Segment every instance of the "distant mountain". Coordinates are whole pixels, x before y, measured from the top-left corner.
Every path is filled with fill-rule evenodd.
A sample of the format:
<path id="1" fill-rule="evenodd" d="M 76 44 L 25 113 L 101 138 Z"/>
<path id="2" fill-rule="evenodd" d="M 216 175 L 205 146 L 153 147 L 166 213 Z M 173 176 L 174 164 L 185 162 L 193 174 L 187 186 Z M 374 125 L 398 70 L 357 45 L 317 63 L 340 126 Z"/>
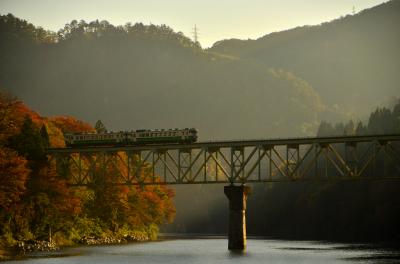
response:
<path id="1" fill-rule="evenodd" d="M 391 97 L 400 95 L 400 0 L 393 0 L 353 15 L 349 15 L 330 22 L 315 26 L 304 26 L 281 32 L 272 33 L 255 40 L 240 40 L 234 39 L 220 41 L 214 44 L 210 51 L 235 57 L 242 60 L 256 61 L 269 67 L 280 68 L 290 71 L 308 81 L 328 105 L 358 113 L 367 113 L 372 108 L 386 101 Z"/>
<path id="2" fill-rule="evenodd" d="M 315 133 L 320 119 L 330 113 L 312 87 L 304 80 L 283 70 L 276 70 L 256 62 L 242 60 L 205 51 L 186 37 L 165 26 L 135 24 L 116 27 L 105 21 L 83 22 L 73 21 L 56 33 L 45 31 L 11 15 L 0 16 L 0 85 L 25 101 L 34 109 L 46 115 L 69 114 L 91 122 L 102 119 L 109 129 L 196 127 L 200 130 L 200 139 L 245 138 L 310 135 Z"/>

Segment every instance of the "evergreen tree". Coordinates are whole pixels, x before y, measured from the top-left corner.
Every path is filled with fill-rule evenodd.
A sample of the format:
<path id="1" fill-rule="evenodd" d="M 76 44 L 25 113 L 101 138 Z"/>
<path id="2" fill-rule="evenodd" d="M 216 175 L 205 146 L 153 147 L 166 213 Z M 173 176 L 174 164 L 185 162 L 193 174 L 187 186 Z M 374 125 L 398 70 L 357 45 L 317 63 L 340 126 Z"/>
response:
<path id="1" fill-rule="evenodd" d="M 355 128 L 354 123 L 351 119 L 344 127 L 344 135 L 354 135 L 355 133 Z"/>
<path id="2" fill-rule="evenodd" d="M 95 125 L 95 131 L 96 129 L 97 133 L 101 134 L 102 133 L 106 133 L 107 131 L 106 127 L 104 125 L 101 120 L 98 120 Z"/>
<path id="3" fill-rule="evenodd" d="M 368 134 L 367 128 L 365 127 L 361 121 L 359 121 L 355 130 L 355 134 L 358 135 L 364 135 Z"/>
<path id="4" fill-rule="evenodd" d="M 322 121 L 318 129 L 317 136 L 318 137 L 330 136 L 334 134 L 334 130 L 333 126 L 329 123 L 324 121 Z"/>
<path id="5" fill-rule="evenodd" d="M 43 142 L 43 143 L 47 149 L 50 145 L 50 141 L 46 126 L 47 125 L 43 124 L 40 130 L 40 134 L 42 138 Z"/>
<path id="6" fill-rule="evenodd" d="M 371 113 L 368 124 L 368 132 L 372 134 L 386 134 L 393 133 L 395 129 L 395 121 L 393 117 L 392 112 L 388 109 L 384 107 L 385 108 L 378 108 L 372 113 Z"/>
<path id="7" fill-rule="evenodd" d="M 26 157 L 27 160 L 31 162 L 30 164 L 31 166 L 35 163 L 41 163 L 46 161 L 46 142 L 41 135 L 39 130 L 36 127 L 32 120 L 29 116 L 25 116 L 25 117 L 20 133 L 10 139 L 10 147 L 18 152 L 19 155 Z"/>
<path id="8" fill-rule="evenodd" d="M 394 133 L 400 133 L 400 99 L 397 104 L 394 107 L 392 113 L 392 117 L 394 124 Z"/>
<path id="9" fill-rule="evenodd" d="M 345 128 L 344 124 L 341 122 L 338 123 L 337 122 L 334 128 L 334 134 L 335 136 L 339 136 L 344 134 Z"/>

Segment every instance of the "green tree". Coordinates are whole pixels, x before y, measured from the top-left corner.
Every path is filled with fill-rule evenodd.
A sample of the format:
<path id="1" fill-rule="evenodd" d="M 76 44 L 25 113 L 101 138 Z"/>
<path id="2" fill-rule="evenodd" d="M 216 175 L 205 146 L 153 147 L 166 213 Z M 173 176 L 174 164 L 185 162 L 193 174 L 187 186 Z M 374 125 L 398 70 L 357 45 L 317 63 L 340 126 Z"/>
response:
<path id="1" fill-rule="evenodd" d="M 368 127 L 368 129 L 369 133 L 374 134 L 380 134 L 393 133 L 394 129 L 394 122 L 392 114 L 392 112 L 388 109 L 384 107 L 382 108 L 378 108 L 373 112 L 371 114 L 369 118 Z"/>
<path id="2" fill-rule="evenodd" d="M 354 123 L 351 119 L 344 127 L 344 135 L 354 135 L 355 133 L 355 128 Z"/>
<path id="3" fill-rule="evenodd" d="M 46 160 L 46 144 L 49 144 L 43 138 L 30 117 L 26 115 L 20 133 L 14 136 L 10 140 L 10 147 L 18 152 L 19 155 L 24 156 L 30 163 L 30 167 L 35 166 L 39 164 L 43 164 Z"/>
<path id="4" fill-rule="evenodd" d="M 396 133 L 400 133 L 400 99 L 396 104 L 393 109 L 392 114 L 394 125 L 394 132 Z"/>
<path id="5" fill-rule="evenodd" d="M 358 135 L 366 135 L 368 133 L 367 129 L 363 124 L 361 121 L 359 121 L 355 130 L 355 134 Z"/>
<path id="6" fill-rule="evenodd" d="M 335 136 L 339 136 L 344 134 L 345 128 L 344 124 L 341 122 L 337 123 L 336 123 L 334 127 L 335 132 L 334 133 Z"/>
<path id="7" fill-rule="evenodd" d="M 332 125 L 329 123 L 325 121 L 322 121 L 318 129 L 317 134 L 318 137 L 330 136 L 334 135 L 335 131 Z"/>
<path id="8" fill-rule="evenodd" d="M 50 141 L 46 125 L 44 124 L 43 124 L 40 130 L 40 134 L 42 138 L 43 143 L 47 149 L 50 145 Z"/>
<path id="9" fill-rule="evenodd" d="M 101 120 L 98 120 L 95 125 L 95 131 L 96 129 L 97 133 L 101 134 L 102 133 L 106 133 L 107 131 L 106 127 L 104 125 Z"/>

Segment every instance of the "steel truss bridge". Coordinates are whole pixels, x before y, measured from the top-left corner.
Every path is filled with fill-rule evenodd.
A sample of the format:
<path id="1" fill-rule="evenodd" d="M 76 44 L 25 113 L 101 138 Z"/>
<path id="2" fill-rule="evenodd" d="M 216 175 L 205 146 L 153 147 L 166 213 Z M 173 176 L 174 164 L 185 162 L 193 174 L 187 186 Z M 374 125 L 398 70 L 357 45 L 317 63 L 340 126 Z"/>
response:
<path id="1" fill-rule="evenodd" d="M 190 144 L 177 144 L 134 146 L 94 147 L 48 149 L 48 154 L 51 160 L 55 162 L 58 174 L 68 180 L 69 184 L 77 186 L 84 186 L 92 184 L 96 179 L 112 174 L 112 183 L 124 185 L 175 184 L 200 184 L 219 183 L 242 184 L 254 182 L 313 181 L 339 180 L 380 179 L 400 179 L 400 135 L 373 135 L 369 136 L 355 136 L 254 140 L 201 142 Z"/>

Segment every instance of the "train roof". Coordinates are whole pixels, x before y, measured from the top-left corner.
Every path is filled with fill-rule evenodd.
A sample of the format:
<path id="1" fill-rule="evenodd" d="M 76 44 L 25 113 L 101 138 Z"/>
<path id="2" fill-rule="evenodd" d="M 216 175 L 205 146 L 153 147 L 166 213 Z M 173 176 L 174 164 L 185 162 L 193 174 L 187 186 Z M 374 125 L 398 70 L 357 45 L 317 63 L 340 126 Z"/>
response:
<path id="1" fill-rule="evenodd" d="M 118 131 L 116 132 L 112 131 L 108 131 L 104 133 L 88 132 L 68 132 L 63 134 L 68 135 L 96 135 L 100 134 L 105 135 L 110 134 L 123 133 L 142 132 L 154 132 L 173 131 L 188 130 L 193 131 L 197 131 L 197 129 L 195 128 L 185 128 L 181 129 L 175 128 L 173 129 L 140 129 L 128 131 Z"/>

